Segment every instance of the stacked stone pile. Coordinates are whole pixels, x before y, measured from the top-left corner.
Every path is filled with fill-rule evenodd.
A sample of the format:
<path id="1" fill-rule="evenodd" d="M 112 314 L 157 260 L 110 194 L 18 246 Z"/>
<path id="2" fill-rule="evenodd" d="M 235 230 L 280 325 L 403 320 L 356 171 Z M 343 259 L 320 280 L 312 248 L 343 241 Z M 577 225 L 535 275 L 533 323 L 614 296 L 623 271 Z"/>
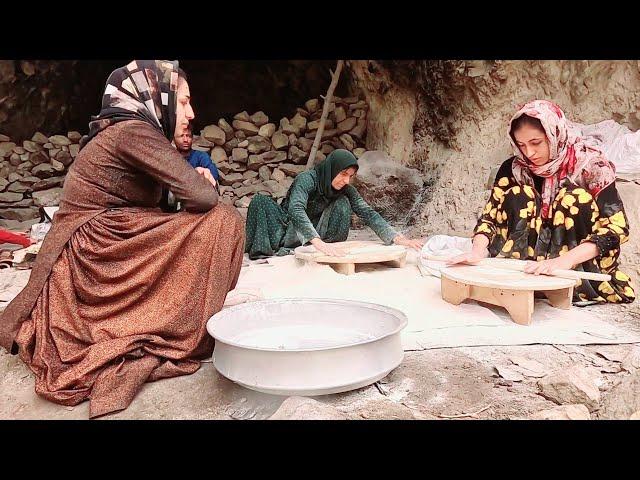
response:
<path id="1" fill-rule="evenodd" d="M 290 117 L 284 117 L 275 123 L 261 110 L 250 115 L 246 110 L 237 114 L 229 121 L 221 117 L 216 124 L 206 126 L 194 139 L 193 149 L 208 152 L 220 171 L 221 201 L 244 210 L 256 193 L 268 194 L 279 202 L 285 195 L 295 176 L 304 170 L 318 129 L 323 108 L 323 99 L 309 99 Z M 15 143 L 8 135 L 0 135 L 0 226 L 7 228 L 24 228 L 40 220 L 39 207 L 58 205 L 64 179 L 68 169 L 78 153 L 81 133 L 73 131 L 63 135 L 47 136 L 37 131 L 30 140 Z M 358 158 L 364 154 L 368 107 L 365 101 L 357 97 L 340 98 L 333 96 L 315 162 L 320 161 L 335 149 L 348 149 Z"/>

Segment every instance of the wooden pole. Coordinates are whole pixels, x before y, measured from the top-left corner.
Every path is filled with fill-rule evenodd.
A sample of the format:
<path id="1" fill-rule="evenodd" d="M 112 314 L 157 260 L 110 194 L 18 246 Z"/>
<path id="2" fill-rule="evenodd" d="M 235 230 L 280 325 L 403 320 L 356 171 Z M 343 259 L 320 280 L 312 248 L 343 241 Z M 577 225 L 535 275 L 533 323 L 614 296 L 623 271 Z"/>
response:
<path id="1" fill-rule="evenodd" d="M 325 123 L 329 112 L 329 108 L 334 91 L 337 85 L 343 64 L 343 60 L 338 60 L 335 72 L 332 73 L 332 80 L 324 100 L 323 111 L 320 120 L 319 128 L 316 133 L 315 139 L 306 165 L 306 169 L 310 169 L 314 165 L 315 159 L 324 130 Z"/>

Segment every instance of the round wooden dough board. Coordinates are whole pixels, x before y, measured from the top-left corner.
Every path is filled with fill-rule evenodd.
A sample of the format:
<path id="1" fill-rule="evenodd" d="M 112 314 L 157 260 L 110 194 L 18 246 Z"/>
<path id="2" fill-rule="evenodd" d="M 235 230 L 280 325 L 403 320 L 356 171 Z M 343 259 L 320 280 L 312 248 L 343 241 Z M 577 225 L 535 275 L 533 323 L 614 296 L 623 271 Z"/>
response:
<path id="1" fill-rule="evenodd" d="M 355 264 L 383 262 L 400 260 L 406 257 L 407 251 L 403 246 L 386 246 L 381 243 L 369 241 L 344 241 L 330 244 L 345 250 L 348 254 L 349 251 L 363 249 L 371 249 L 371 252 L 365 252 L 350 254 L 342 257 L 323 255 L 312 246 L 305 246 L 297 247 L 294 252 L 296 258 L 307 261 L 313 261 L 318 263 L 341 264 Z"/>
<path id="2" fill-rule="evenodd" d="M 440 271 L 441 275 L 451 280 L 470 285 L 508 290 L 535 290 L 539 291 L 565 289 L 576 286 L 575 280 L 552 276 L 542 275 L 535 275 L 522 272 L 491 267 L 482 266 L 458 265 L 444 268 Z"/>

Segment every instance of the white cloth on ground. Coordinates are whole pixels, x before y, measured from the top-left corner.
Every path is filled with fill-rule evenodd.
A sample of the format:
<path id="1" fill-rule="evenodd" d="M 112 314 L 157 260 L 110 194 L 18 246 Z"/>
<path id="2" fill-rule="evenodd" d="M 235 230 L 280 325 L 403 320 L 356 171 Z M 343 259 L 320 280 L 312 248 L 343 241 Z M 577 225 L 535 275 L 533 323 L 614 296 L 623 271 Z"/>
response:
<path id="1" fill-rule="evenodd" d="M 439 278 L 441 269 L 445 266 L 445 260 L 435 260 L 429 257 L 442 257 L 449 258 L 471 251 L 472 247 L 472 238 L 467 238 L 454 236 L 440 235 L 435 235 L 428 238 L 421 251 L 419 259 L 419 267 L 422 274 L 428 274 Z"/>
<path id="2" fill-rule="evenodd" d="M 408 326 L 401 332 L 404 351 L 449 347 L 491 345 L 563 344 L 612 344 L 640 342 L 640 336 L 604 319 L 608 306 L 600 306 L 563 310 L 552 307 L 546 300 L 536 299 L 531 326 L 521 326 L 512 321 L 507 312 L 499 307 L 485 307 L 470 299 L 455 307 L 441 299 L 440 280 L 429 276 L 421 276 L 417 266 L 419 262 L 418 253 L 409 250 L 405 267 L 395 268 L 379 265 L 361 265 L 353 276 L 338 274 L 330 266 L 299 261 L 292 256 L 270 258 L 266 264 L 243 267 L 236 290 L 260 288 L 265 299 L 282 298 L 329 298 L 371 302 L 396 308 L 407 314 Z M 603 312 L 600 317 L 594 312 Z"/>
<path id="3" fill-rule="evenodd" d="M 640 178 L 640 130 L 634 132 L 624 125 L 618 123 L 613 120 L 606 120 L 595 124 L 587 125 L 576 123 L 572 124 L 581 130 L 583 136 L 588 137 L 592 137 L 600 143 L 601 148 L 607 159 L 615 165 L 617 176 Z"/>

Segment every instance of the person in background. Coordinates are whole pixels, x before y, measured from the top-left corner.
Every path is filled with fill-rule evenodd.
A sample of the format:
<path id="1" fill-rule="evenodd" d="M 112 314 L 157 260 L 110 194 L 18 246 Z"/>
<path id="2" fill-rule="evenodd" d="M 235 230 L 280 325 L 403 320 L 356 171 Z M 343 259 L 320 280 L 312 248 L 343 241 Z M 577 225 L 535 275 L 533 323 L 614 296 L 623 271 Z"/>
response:
<path id="1" fill-rule="evenodd" d="M 192 149 L 193 141 L 193 133 L 192 131 L 193 125 L 190 123 L 187 129 L 182 132 L 177 132 L 174 141 L 177 150 L 187 161 L 187 162 L 206 178 L 211 181 L 207 173 L 202 170 L 207 169 L 215 181 L 213 184 L 217 186 L 219 179 L 219 173 L 215 164 L 206 152 Z"/>
<path id="2" fill-rule="evenodd" d="M 309 243 L 326 255 L 344 256 L 345 252 L 333 243 L 347 240 L 350 228 L 351 213 L 354 213 L 368 225 L 386 245 L 395 244 L 419 250 L 424 242 L 418 239 L 409 239 L 392 228 L 381 215 L 368 205 L 355 188 L 350 183 L 359 168 L 356 157 L 349 150 L 337 149 L 313 168 L 298 175 L 295 179 L 281 205 L 277 204 L 272 198 L 258 194 L 253 197 L 248 208 L 246 226 L 246 251 L 251 259 L 290 254 L 295 247 Z"/>

